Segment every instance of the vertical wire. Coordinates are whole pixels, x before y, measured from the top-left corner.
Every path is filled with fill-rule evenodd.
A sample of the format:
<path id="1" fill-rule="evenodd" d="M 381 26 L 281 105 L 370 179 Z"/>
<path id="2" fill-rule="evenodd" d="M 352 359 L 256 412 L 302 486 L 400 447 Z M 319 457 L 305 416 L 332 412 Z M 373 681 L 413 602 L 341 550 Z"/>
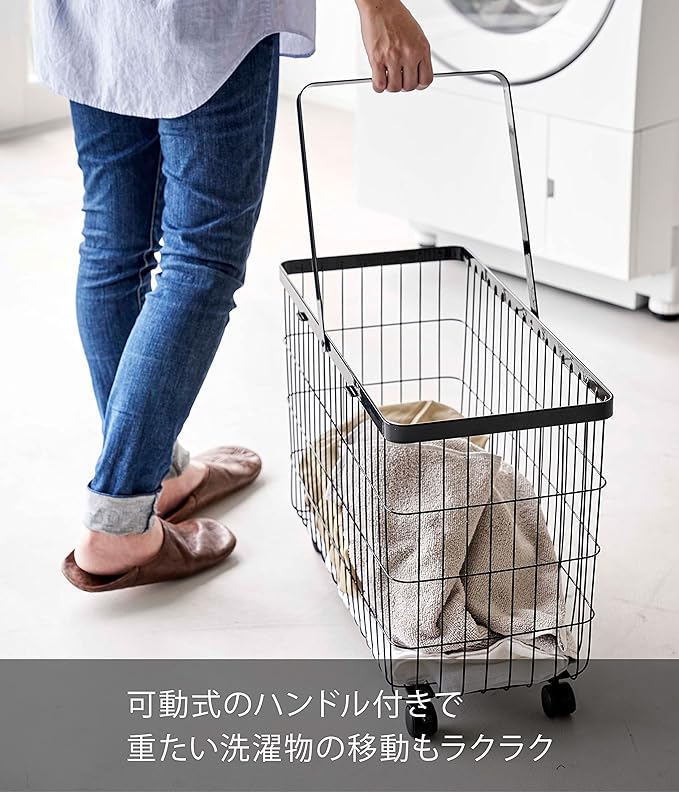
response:
<path id="1" fill-rule="evenodd" d="M 294 377 L 294 345 L 296 341 L 296 334 L 297 326 L 292 317 L 291 299 L 286 290 L 286 308 L 285 312 L 286 322 L 287 371 L 288 383 L 288 411 L 291 452 L 291 461 L 296 457 L 296 444 L 294 418 L 296 385 Z M 290 487 L 290 497 L 296 509 L 301 502 L 296 500 L 294 467 L 291 464 Z"/>
<path id="2" fill-rule="evenodd" d="M 572 583 L 571 572 L 573 557 L 573 545 L 574 527 L 573 523 L 574 515 L 574 501 L 575 495 L 573 494 L 571 498 L 569 540 L 569 547 L 566 586 L 566 596 L 567 598 Z M 572 484 L 570 484 L 570 492 L 575 493 L 575 466 L 576 458 L 574 452 L 571 459 L 571 454 L 567 446 L 567 463 L 570 463 L 573 468 L 572 475 Z M 568 379 L 568 405 L 572 404 L 572 382 L 574 374 L 571 363 L 569 366 L 570 375 Z M 577 449 L 578 428 L 578 424 L 568 426 L 566 431 L 567 437 L 570 432 L 571 427 L 574 427 L 574 438 L 573 447 Z M 566 504 L 568 496 L 566 494 Z M 569 486 L 568 481 L 566 486 Z"/>
<path id="3" fill-rule="evenodd" d="M 589 485 L 587 487 L 587 492 L 589 496 L 589 505 L 586 518 L 587 534 L 584 564 L 583 581 L 583 589 L 585 600 L 589 595 L 589 604 L 585 603 L 586 609 L 586 623 L 583 627 L 587 634 L 587 648 L 586 653 L 588 662 L 591 646 L 591 629 L 593 616 L 594 588 L 594 578 L 589 575 L 590 559 L 593 566 L 597 550 L 597 541 L 592 536 L 592 514 L 595 492 L 594 478 L 595 468 L 594 456 L 596 448 L 597 428 L 597 422 L 591 422 L 591 446 L 587 447 L 587 460 L 590 473 Z M 593 392 L 591 400 L 596 401 L 599 396 Z M 586 393 L 589 395 L 589 388 Z"/>
<path id="4" fill-rule="evenodd" d="M 361 384 L 364 384 L 366 380 L 365 375 L 364 361 L 365 349 L 365 328 L 364 299 L 364 280 L 365 268 L 361 267 L 360 270 L 360 339 L 360 358 Z"/>
<path id="5" fill-rule="evenodd" d="M 442 371 L 441 367 L 442 361 L 442 327 L 441 304 L 442 272 L 442 264 L 439 258 L 438 265 L 437 307 L 438 313 L 437 329 L 438 341 L 437 345 L 438 359 L 438 367 L 437 369 L 438 379 L 437 383 L 438 387 L 437 396 L 439 402 L 442 402 Z"/>
<path id="6" fill-rule="evenodd" d="M 568 428 L 561 424 L 558 429 L 558 442 L 559 452 L 557 456 L 557 470 L 558 494 L 555 523 L 559 528 L 559 586 L 563 571 L 566 575 L 566 569 L 564 561 L 564 550 L 566 539 L 566 503 L 568 460 Z M 561 363 L 559 370 L 559 406 L 563 405 L 564 381 L 564 371 L 566 367 L 564 360 L 560 357 Z M 568 593 L 567 585 L 563 595 L 568 615 Z M 574 616 L 571 614 L 570 629 L 573 629 Z M 564 585 L 568 584 L 565 578 Z"/>
<path id="7" fill-rule="evenodd" d="M 547 359 L 548 341 L 546 336 L 539 336 L 540 343 L 536 351 L 537 366 L 536 383 L 539 376 L 540 364 L 540 358 L 539 352 L 542 348 L 542 393 L 538 406 L 543 409 L 547 407 L 546 399 L 547 387 Z M 545 430 L 541 427 L 539 431 L 539 463 L 537 468 L 538 486 L 537 500 L 538 510 L 537 518 L 538 526 L 541 512 L 541 497 L 544 474 L 543 464 L 545 451 Z M 555 603 L 555 645 L 554 658 L 556 675 L 558 638 L 559 604 L 558 597 Z M 545 512 L 548 512 L 550 500 L 549 479 L 547 475 L 547 491 Z M 546 513 L 544 517 L 546 531 L 549 536 L 549 530 Z M 539 386 L 536 386 L 536 394 L 539 394 Z M 558 564 L 555 569 L 558 573 Z"/>
<path id="8" fill-rule="evenodd" d="M 495 433 L 491 433 L 490 436 L 490 503 L 485 506 L 489 509 L 489 553 L 488 588 L 487 635 L 486 658 L 485 667 L 484 690 L 488 690 L 488 678 L 490 658 L 491 634 L 492 630 L 491 625 L 492 580 L 493 570 L 493 528 L 494 506 L 494 461 L 493 463 Z"/>
<path id="9" fill-rule="evenodd" d="M 340 460 L 342 450 L 339 444 L 337 418 L 335 402 L 338 384 L 337 379 L 337 370 L 329 356 L 324 354 L 324 392 L 323 403 L 324 411 L 323 434 L 316 442 L 321 444 L 320 449 L 325 476 L 325 496 L 323 500 L 323 508 L 324 516 L 322 526 L 324 537 L 324 550 L 323 557 L 327 567 L 333 556 L 333 543 L 340 546 L 343 534 L 343 516 L 340 512 L 339 495 L 336 488 L 334 472 Z M 341 562 L 337 559 L 336 564 L 341 568 L 336 569 L 337 582 L 339 585 L 340 577 L 345 571 Z M 332 446 L 336 449 L 333 462 Z M 340 555 L 337 549 L 334 554 L 336 558 Z"/>
<path id="10" fill-rule="evenodd" d="M 484 326 L 483 339 L 481 343 L 483 350 L 483 361 L 482 365 L 483 371 L 483 395 L 481 399 L 481 410 L 483 415 L 487 414 L 488 408 L 486 407 L 487 401 L 488 358 L 488 352 L 489 348 L 488 339 L 489 303 L 490 286 L 484 272 L 484 278 L 485 288 L 483 292 L 485 296 Z M 479 328 L 479 336 L 480 334 L 480 326 Z"/>
<path id="11" fill-rule="evenodd" d="M 310 441 L 311 435 L 311 398 L 310 394 L 311 384 L 309 380 L 310 375 L 309 357 L 308 348 L 309 344 L 308 325 L 304 322 L 305 326 L 299 338 L 300 346 L 300 358 L 299 387 L 301 398 L 301 408 L 303 415 L 299 429 L 300 439 L 300 447 L 305 447 Z M 313 538 L 313 527 L 312 523 L 315 518 L 314 507 L 311 505 L 309 516 L 309 534 Z M 317 481 L 318 475 L 315 464 L 310 473 L 310 478 L 312 490 Z"/>
<path id="12" fill-rule="evenodd" d="M 594 588 L 596 577 L 597 550 L 601 497 L 601 489 L 597 489 L 597 504 L 595 520 L 594 538 L 595 544 L 592 565 L 591 584 L 590 601 L 593 607 Z M 601 434 L 599 464 L 599 487 L 603 486 L 603 470 L 604 448 L 605 421 L 601 421 Z M 585 657 L 585 665 L 589 662 L 591 647 L 591 623 L 588 632 L 588 639 Z M 578 661 L 578 671 L 580 665 Z"/>
<path id="13" fill-rule="evenodd" d="M 518 381 L 518 411 L 521 412 L 523 405 L 523 393 L 521 385 L 523 378 L 524 364 L 525 324 L 525 316 L 522 315 L 520 329 L 520 339 L 521 339 L 519 347 L 520 352 L 519 361 L 519 366 L 517 379 Z"/>
<path id="14" fill-rule="evenodd" d="M 461 379 L 462 383 L 460 399 L 460 412 L 465 415 L 465 393 L 470 392 L 471 382 L 471 362 L 470 365 L 469 384 L 467 381 L 467 362 L 468 340 L 472 331 L 470 331 L 469 308 L 470 301 L 471 259 L 467 258 L 465 309 L 464 325 L 465 325 L 463 348 L 462 373 Z M 468 404 L 468 409 L 472 400 L 469 397 Z M 473 335 L 469 342 L 473 342 Z M 439 294 L 439 304 L 441 302 Z"/>
<path id="15" fill-rule="evenodd" d="M 296 340 L 296 384 L 298 396 L 297 399 L 298 410 L 297 421 L 297 428 L 298 444 L 300 449 L 305 447 L 305 441 L 304 432 L 308 436 L 308 385 L 303 381 L 304 361 L 304 357 L 306 350 L 306 335 L 308 328 L 307 324 L 298 320 L 297 329 L 299 330 Z M 301 482 L 297 484 L 301 502 L 303 488 Z M 312 515 L 311 509 L 308 513 L 309 519 L 308 526 Z"/>
<path id="16" fill-rule="evenodd" d="M 443 672 L 444 640 L 445 627 L 444 610 L 446 602 L 445 592 L 446 570 L 445 566 L 446 554 L 446 525 L 447 521 L 446 500 L 446 439 L 442 439 L 442 480 L 441 495 L 442 499 L 441 522 L 441 531 L 442 535 L 441 546 L 441 564 L 440 568 L 441 582 L 441 617 L 440 640 L 439 671 L 439 681 L 438 683 L 439 691 L 443 691 Z"/>
<path id="17" fill-rule="evenodd" d="M 422 400 L 422 358 L 423 354 L 422 345 L 422 303 L 423 299 L 422 288 L 422 261 L 419 262 L 418 303 L 418 396 L 419 400 Z"/>
<path id="18" fill-rule="evenodd" d="M 349 512 L 351 529 L 358 567 L 363 578 L 363 572 L 366 568 L 363 563 L 363 542 L 360 522 L 361 518 L 360 507 L 360 479 L 358 483 L 358 497 L 359 505 L 357 509 L 357 491 L 356 472 L 360 467 L 360 448 L 363 425 L 361 420 L 362 416 L 359 408 L 355 428 L 348 434 L 347 443 L 347 457 L 349 463 L 346 467 L 346 480 L 347 506 Z M 361 588 L 361 594 L 356 603 L 356 616 L 364 636 L 368 639 L 368 628 L 366 620 L 365 582 Z M 344 413 L 349 429 L 354 425 L 353 417 L 354 413 L 353 398 L 347 389 L 343 387 Z"/>
<path id="19" fill-rule="evenodd" d="M 421 640 L 421 574 L 422 552 L 422 442 L 417 442 L 418 456 L 418 502 L 417 525 L 417 624 L 416 661 L 416 679 L 419 684 L 420 680 L 420 662 Z"/>
<path id="20" fill-rule="evenodd" d="M 283 289 L 284 334 L 284 338 L 286 357 L 286 375 L 287 397 L 288 428 L 290 444 L 290 475 L 289 479 L 290 485 L 290 501 L 296 509 L 296 503 L 294 495 L 295 447 L 292 425 L 292 390 L 290 356 L 290 335 L 289 296 L 287 291 Z"/>
<path id="21" fill-rule="evenodd" d="M 378 570 L 374 550 L 376 546 L 375 534 L 376 528 L 372 515 L 372 480 L 367 477 L 372 473 L 373 435 L 376 428 L 374 424 L 367 415 L 362 425 L 365 428 L 363 432 L 362 453 L 363 460 L 360 492 L 365 492 L 364 503 L 364 509 L 365 519 L 361 521 L 366 538 L 366 567 L 372 566 L 371 585 L 367 588 L 368 604 L 368 615 L 372 632 L 373 621 L 377 621 L 378 582 Z M 382 626 L 377 624 L 377 634 Z M 372 617 L 374 608 L 375 618 Z M 367 462 L 370 456 L 370 463 Z"/>
<path id="22" fill-rule="evenodd" d="M 516 376 L 517 368 L 517 341 L 518 337 L 517 330 L 518 314 L 515 308 L 514 310 L 514 319 L 513 342 L 513 349 L 512 380 L 512 412 L 516 412 L 516 396 L 517 374 Z"/>
<path id="23" fill-rule="evenodd" d="M 341 352 L 344 357 L 346 352 L 345 341 L 345 328 L 346 324 L 345 315 L 345 271 L 343 267 L 340 271 L 340 313 L 341 343 L 342 347 Z"/>
<path id="24" fill-rule="evenodd" d="M 475 268 L 475 284 L 474 305 L 478 308 L 477 312 L 474 340 L 474 348 L 476 355 L 475 368 L 476 380 L 473 391 L 475 399 L 474 415 L 479 415 L 479 400 L 480 388 L 479 388 L 482 347 L 481 336 L 482 289 L 480 275 L 477 280 L 478 271 Z"/>
<path id="25" fill-rule="evenodd" d="M 539 544 L 540 534 L 539 530 L 540 522 L 540 502 L 542 483 L 542 477 L 538 472 L 538 477 L 536 499 L 535 549 L 534 591 L 533 626 L 532 655 L 532 662 L 531 685 L 534 681 L 535 665 L 535 659 L 537 647 L 536 641 L 537 617 L 538 573 L 540 564 L 539 557 Z M 540 435 L 538 471 L 541 471 L 542 459 L 542 443 L 543 439 L 542 435 L 543 429 L 539 429 Z M 532 432 L 536 435 L 536 429 Z"/>
<path id="26" fill-rule="evenodd" d="M 444 637 L 445 629 L 444 610 L 446 602 L 445 591 L 446 567 L 445 569 L 446 551 L 445 543 L 446 539 L 446 524 L 447 520 L 446 501 L 446 438 L 442 442 L 442 480 L 441 495 L 442 499 L 441 528 L 442 534 L 440 575 L 441 573 L 441 617 L 438 688 L 443 692 Z M 438 363 L 438 400 L 441 401 L 441 389 L 442 379 L 441 365 L 442 355 L 441 344 L 442 322 L 442 298 L 441 287 L 442 267 L 440 259 L 438 262 L 437 299 Z M 464 376 L 464 362 L 463 364 L 463 378 Z"/>
<path id="27" fill-rule="evenodd" d="M 462 678 L 461 693 L 466 693 L 466 687 L 467 651 L 468 595 L 469 568 L 466 562 L 466 558 L 469 547 L 470 541 L 469 533 L 470 529 L 470 444 L 466 443 L 466 489 L 465 512 L 466 520 L 465 535 L 466 541 L 465 545 L 464 580 L 464 619 L 463 642 L 463 655 Z"/>
<path id="28" fill-rule="evenodd" d="M 417 637 L 416 679 L 420 682 L 421 624 L 422 620 L 420 611 L 421 601 L 421 573 L 422 551 L 422 443 L 418 442 L 418 551 L 417 574 L 417 612 L 418 616 Z M 417 348 L 418 364 L 418 398 L 422 400 L 422 303 L 423 299 L 422 288 L 422 261 L 418 265 L 418 344 Z"/>
<path id="29" fill-rule="evenodd" d="M 393 647 L 394 645 L 393 638 L 391 608 L 391 578 L 389 540 L 388 505 L 387 497 L 388 487 L 388 481 L 386 461 L 387 455 L 387 443 L 386 438 L 381 437 L 377 442 L 381 442 L 383 451 L 382 456 L 384 468 L 383 475 L 383 490 L 384 504 L 383 509 L 385 532 L 385 561 L 387 592 L 388 628 L 390 658 L 393 665 Z"/>
<path id="30" fill-rule="evenodd" d="M 380 277 L 379 319 L 380 331 L 380 405 L 384 405 L 384 318 L 384 265 L 380 265 L 379 269 Z"/>
<path id="31" fill-rule="evenodd" d="M 531 382 L 532 360 L 532 342 L 534 333 L 530 325 L 526 322 L 527 344 L 527 364 L 525 381 L 522 376 L 522 384 L 525 383 L 526 407 L 526 411 L 531 410 Z M 533 429 L 526 432 L 526 445 L 523 457 L 525 463 L 524 474 L 525 478 L 530 481 L 529 474 L 529 465 L 531 458 L 529 451 L 529 447 L 531 436 L 533 439 L 533 461 L 535 458 L 535 430 Z"/>
<path id="32" fill-rule="evenodd" d="M 496 346 L 496 337 L 499 332 L 501 333 L 501 315 L 499 322 L 497 319 L 497 309 L 499 298 L 497 287 L 493 288 L 491 335 L 491 343 L 490 352 L 491 366 L 490 397 L 489 401 L 491 414 L 500 412 L 500 387 L 496 388 L 496 381 L 495 372 L 500 360 L 500 356 L 498 351 L 500 347 L 498 342 Z M 499 383 L 500 371 L 498 367 L 498 381 Z"/>
<path id="33" fill-rule="evenodd" d="M 316 349 L 319 361 L 319 434 L 313 440 L 318 447 L 324 482 L 321 512 L 322 516 L 321 529 L 323 530 L 324 548 L 322 555 L 327 567 L 333 543 L 339 544 L 341 540 L 341 531 L 338 525 L 333 522 L 333 512 L 338 510 L 332 506 L 337 500 L 333 478 L 334 469 L 341 451 L 341 446 L 336 446 L 335 462 L 332 459 L 331 442 L 336 431 L 333 410 L 333 394 L 337 385 L 336 376 L 337 370 L 322 344 L 316 342 Z M 344 569 L 337 569 L 337 579 Z"/>
<path id="34" fill-rule="evenodd" d="M 402 262 L 399 266 L 399 401 L 403 402 L 403 265 Z"/>
<path id="35" fill-rule="evenodd" d="M 552 516 L 550 511 L 558 511 L 558 462 L 559 458 L 557 452 L 556 459 L 557 468 L 556 475 L 556 480 L 553 484 L 552 475 L 554 436 L 554 427 L 549 427 L 549 456 L 547 465 L 548 475 L 548 494 L 545 521 L 550 537 L 555 548 L 556 566 L 555 570 L 557 611 L 556 626 L 556 642 L 558 647 L 560 629 L 566 626 L 560 623 L 559 604 L 561 600 L 561 554 L 556 547 L 558 535 L 556 522 L 553 531 L 550 527 L 550 520 Z M 553 350 L 550 357 L 552 369 L 550 380 L 550 407 L 554 407 L 554 382 L 555 378 L 556 350 Z M 551 497 L 555 497 L 554 509 L 552 510 Z M 567 617 L 567 613 L 564 599 L 564 617 Z M 557 660 L 557 652 L 555 647 L 555 672 Z M 554 489 L 554 495 L 551 494 Z"/>
<path id="36" fill-rule="evenodd" d="M 378 433 L 374 445 L 375 464 L 376 468 L 375 473 L 377 485 L 377 510 L 372 512 L 377 521 L 377 538 L 378 544 L 377 551 L 379 563 L 378 567 L 379 573 L 380 616 L 379 620 L 381 628 L 378 632 L 378 639 L 381 643 L 381 648 L 385 661 L 385 667 L 389 661 L 389 676 L 393 682 L 393 666 L 391 662 L 391 654 L 387 660 L 386 643 L 386 634 L 384 599 L 385 574 L 384 569 L 384 559 L 382 547 L 382 532 L 387 530 L 386 525 L 386 512 L 384 511 L 386 500 L 383 500 L 379 489 L 380 475 L 380 434 Z M 384 405 L 384 265 L 380 265 L 379 270 L 380 281 L 379 304 L 380 346 L 380 406 Z M 386 470 L 386 458 L 383 464 Z M 391 638 L 389 634 L 389 643 L 391 647 Z"/>
<path id="37" fill-rule="evenodd" d="M 554 354 L 550 348 L 547 339 L 545 339 L 545 386 L 543 396 L 543 403 L 546 409 L 553 407 L 554 401 L 554 366 L 555 358 Z M 545 522 L 548 528 L 553 543 L 557 537 L 552 534 L 550 527 L 550 511 L 552 504 L 552 490 L 554 489 L 551 478 L 552 472 L 552 448 L 554 427 L 550 425 L 549 430 L 549 443 L 547 469 L 547 489 L 548 493 L 545 511 Z M 548 365 L 547 359 L 551 365 L 551 374 L 549 378 L 550 387 L 548 396 L 546 386 Z"/>
<path id="38" fill-rule="evenodd" d="M 503 344 L 503 331 L 505 324 L 505 312 L 507 308 L 504 291 L 500 299 L 500 314 L 499 327 L 498 350 L 498 413 L 503 414 L 503 393 L 504 395 L 504 413 L 508 413 L 508 378 L 507 374 L 508 364 L 508 352 L 506 358 L 503 354 L 504 349 Z M 502 432 L 502 458 L 506 459 L 507 432 Z M 507 336 L 506 345 L 508 350 L 508 331 Z M 503 388 L 502 382 L 503 376 L 505 381 Z"/>
<path id="39" fill-rule="evenodd" d="M 299 443 L 299 425 L 301 418 L 299 414 L 300 401 L 299 366 L 299 357 L 298 350 L 301 320 L 293 313 L 294 309 L 291 298 L 288 298 L 288 318 L 293 332 L 290 338 L 289 375 L 289 390 L 291 394 L 289 404 L 289 412 L 290 430 L 293 458 L 302 447 Z M 290 483 L 291 497 L 297 508 L 303 510 L 303 498 L 301 480 L 291 469 Z"/>
<path id="40" fill-rule="evenodd" d="M 588 446 L 589 423 L 582 423 L 583 435 L 582 466 L 582 480 L 580 486 L 581 493 L 579 497 L 579 512 L 578 543 L 575 578 L 580 604 L 580 633 L 584 633 L 585 622 L 584 621 L 586 602 L 583 577 L 586 553 L 585 515 L 586 493 L 586 479 L 585 450 Z M 579 376 L 577 400 L 579 404 L 582 381 Z M 589 392 L 585 385 L 585 403 Z M 575 455 L 578 453 L 576 444 Z M 577 463 L 575 466 L 577 471 Z"/>
<path id="41" fill-rule="evenodd" d="M 321 397 L 319 393 L 319 373 L 317 369 L 318 363 L 318 343 L 314 342 L 309 345 L 311 352 L 311 360 L 310 365 L 307 369 L 311 378 L 312 400 L 311 399 L 312 411 L 312 428 L 310 436 L 310 442 L 314 443 L 319 436 L 319 423 L 321 403 Z M 319 464 L 314 464 L 314 473 L 316 484 L 313 490 L 317 493 L 321 491 L 321 482 L 323 474 Z M 322 520 L 322 505 L 317 507 L 317 517 Z M 316 536 L 318 531 L 316 526 Z"/>
<path id="42" fill-rule="evenodd" d="M 351 569 L 347 570 L 347 561 L 340 550 L 350 529 L 350 516 L 346 514 L 347 508 L 346 494 L 343 490 L 340 478 L 337 474 L 337 465 L 342 469 L 348 459 L 348 455 L 343 446 L 346 441 L 342 433 L 344 424 L 340 399 L 341 394 L 346 393 L 344 377 L 328 358 L 331 383 L 329 393 L 331 418 L 328 433 L 331 441 L 324 444 L 325 451 L 333 457 L 332 448 L 334 448 L 334 459 L 328 460 L 327 475 L 334 484 L 330 489 L 332 500 L 327 507 L 330 511 L 326 525 L 326 535 L 336 546 L 333 554 L 337 568 L 338 584 L 342 573 L 344 586 L 348 590 L 347 603 L 352 616 L 355 609 L 354 598 L 352 593 L 351 584 L 347 582 L 347 575 L 351 576 Z"/>
<path id="43" fill-rule="evenodd" d="M 385 560 L 382 545 L 382 535 L 387 528 L 385 505 L 379 489 L 381 480 L 380 473 L 380 434 L 378 431 L 373 444 L 375 461 L 375 481 L 377 485 L 377 509 L 373 509 L 373 515 L 377 522 L 377 547 L 379 583 L 380 624 L 381 628 L 378 632 L 378 637 L 382 644 L 382 653 L 387 663 L 386 640 L 386 632 L 389 628 L 385 616 L 384 592 L 385 586 Z M 393 668 L 390 663 L 389 670 L 393 679 Z M 386 459 L 382 464 L 386 469 Z"/>
<path id="44" fill-rule="evenodd" d="M 513 655 L 514 627 L 515 577 L 516 579 L 516 544 L 517 522 L 517 510 L 518 502 L 517 498 L 519 453 L 520 440 L 519 435 L 521 430 L 515 430 L 513 433 L 514 437 L 513 441 L 514 445 L 514 464 L 513 479 L 514 483 L 513 514 L 512 569 L 511 598 L 510 633 L 510 663 L 508 684 L 511 685 L 513 665 L 511 659 Z"/>
<path id="45" fill-rule="evenodd" d="M 491 612 L 493 572 L 493 523 L 495 498 L 494 485 L 494 463 L 496 435 L 491 432 L 490 439 L 490 469 L 491 473 L 490 484 L 490 515 L 488 597 L 488 640 L 484 688 L 488 688 L 489 654 L 490 656 Z M 490 283 L 486 287 L 486 334 L 485 343 L 486 351 L 485 360 L 488 361 L 488 352 L 490 348 L 490 397 L 486 399 L 486 386 L 487 372 L 484 370 L 484 402 L 489 403 L 491 414 L 493 410 L 495 375 L 495 366 L 493 352 L 495 346 L 496 318 L 497 292 L 494 286 L 493 291 L 491 331 L 491 339 L 489 345 L 487 336 L 488 318 L 488 301 L 490 297 Z"/>

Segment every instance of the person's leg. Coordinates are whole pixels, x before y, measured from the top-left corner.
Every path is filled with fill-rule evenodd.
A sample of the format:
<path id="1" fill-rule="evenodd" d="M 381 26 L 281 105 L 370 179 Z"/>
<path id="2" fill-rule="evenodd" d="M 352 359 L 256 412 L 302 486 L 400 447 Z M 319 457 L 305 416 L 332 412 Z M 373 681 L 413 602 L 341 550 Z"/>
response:
<path id="1" fill-rule="evenodd" d="M 122 351 L 151 285 L 151 273 L 156 265 L 155 253 L 160 249 L 164 180 L 157 120 L 146 119 L 110 113 L 71 101 L 70 106 L 79 165 L 83 173 L 84 191 L 83 211 L 85 215 L 76 290 L 76 314 L 80 336 L 88 365 L 97 405 L 103 423 L 108 399 Z M 189 453 L 177 441 L 174 445 L 171 465 L 167 480 L 180 477 L 189 465 Z M 181 486 L 186 489 L 191 484 L 183 479 Z M 172 482 L 172 488 L 176 490 L 178 482 Z"/>
<path id="2" fill-rule="evenodd" d="M 245 266 L 260 208 L 269 160 L 275 120 L 278 73 L 278 35 L 260 41 L 216 94 L 200 108 L 180 118 L 158 121 L 165 187 L 165 204 L 162 220 L 164 244 L 156 288 L 148 293 L 123 349 L 106 406 L 104 422 L 104 443 L 93 478 L 88 485 L 87 529 L 75 553 L 78 564 L 91 573 L 112 574 L 141 561 L 137 556 L 139 541 L 161 530 L 154 511 L 163 478 L 171 465 L 173 443 L 184 424 L 218 348 L 234 302 L 234 293 L 243 283 Z M 151 538 L 138 554 L 144 559 L 159 540 Z"/>

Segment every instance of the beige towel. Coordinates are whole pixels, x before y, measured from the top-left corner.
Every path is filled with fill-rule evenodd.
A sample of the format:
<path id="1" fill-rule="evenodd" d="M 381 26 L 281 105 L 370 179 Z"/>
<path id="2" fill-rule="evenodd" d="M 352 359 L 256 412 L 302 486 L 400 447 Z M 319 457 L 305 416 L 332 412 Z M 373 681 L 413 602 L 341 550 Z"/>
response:
<path id="1" fill-rule="evenodd" d="M 564 588 L 552 542 L 530 483 L 500 458 L 461 438 L 407 445 L 365 440 L 379 435 L 354 429 L 348 439 L 350 449 L 340 452 L 333 476 L 337 486 L 349 484 L 347 496 L 354 505 L 343 513 L 343 551 L 349 558 L 367 600 L 389 639 L 396 645 L 432 654 L 480 648 L 510 633 L 523 643 L 542 645 L 533 635 L 541 630 L 553 635 L 561 652 L 575 655 L 571 630 L 555 627 L 565 622 Z M 371 483 L 361 471 L 381 471 L 380 480 Z"/>
<path id="2" fill-rule="evenodd" d="M 328 478 L 332 474 L 338 459 L 338 446 L 341 436 L 345 438 L 367 418 L 363 410 L 360 416 L 356 416 L 339 427 L 339 432 L 333 429 L 323 434 L 321 438 L 302 454 L 299 468 L 300 476 L 304 485 L 306 502 L 314 517 L 314 523 L 337 576 L 337 584 L 342 592 L 356 594 L 361 591 L 360 581 L 348 550 L 343 525 L 342 505 L 328 487 Z M 381 406 L 380 411 L 389 422 L 405 425 L 460 419 L 464 416 L 453 408 L 432 400 L 420 401 Z M 488 438 L 483 435 L 471 439 L 477 445 L 484 448 Z"/>

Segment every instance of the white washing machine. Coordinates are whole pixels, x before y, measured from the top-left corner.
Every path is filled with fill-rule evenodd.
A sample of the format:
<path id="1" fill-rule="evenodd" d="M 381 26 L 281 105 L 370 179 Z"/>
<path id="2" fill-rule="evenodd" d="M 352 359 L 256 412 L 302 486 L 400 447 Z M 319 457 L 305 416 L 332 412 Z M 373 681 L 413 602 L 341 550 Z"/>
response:
<path id="1" fill-rule="evenodd" d="M 679 313 L 679 0 L 414 0 L 408 4 L 429 36 L 438 70 L 499 69 L 512 83 L 537 280 L 634 309 L 647 303 L 655 314 L 669 317 Z M 422 157 L 409 158 L 403 144 L 410 132 L 422 134 L 419 115 L 397 101 L 375 101 L 363 91 L 358 96 L 359 200 L 368 206 L 409 219 L 427 242 L 461 241 L 489 265 L 508 272 L 519 272 L 523 261 L 514 254 L 517 232 L 516 217 L 508 212 L 503 220 L 489 219 L 469 197 L 475 185 L 494 185 L 499 154 L 482 146 L 491 123 L 496 125 L 503 92 L 483 79 L 441 78 L 427 91 L 438 121 L 427 130 L 429 167 L 423 167 Z M 384 135 L 384 119 L 399 126 L 398 135 Z M 445 172 L 449 155 L 459 152 L 454 171 Z M 396 187 L 407 182 L 412 200 Z"/>

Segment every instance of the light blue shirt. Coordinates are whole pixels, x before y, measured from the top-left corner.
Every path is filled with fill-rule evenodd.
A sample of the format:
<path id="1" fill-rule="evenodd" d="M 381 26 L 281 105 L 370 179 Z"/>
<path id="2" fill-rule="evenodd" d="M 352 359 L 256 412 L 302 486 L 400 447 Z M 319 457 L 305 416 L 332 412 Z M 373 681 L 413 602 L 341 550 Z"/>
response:
<path id="1" fill-rule="evenodd" d="M 281 54 L 294 57 L 310 56 L 315 50 L 315 0 L 33 0 L 34 58 L 37 76 L 55 92 L 75 101 L 116 113 L 152 118 L 169 118 L 183 115 L 200 106 L 213 95 L 257 42 L 276 31 L 281 33 Z"/>

